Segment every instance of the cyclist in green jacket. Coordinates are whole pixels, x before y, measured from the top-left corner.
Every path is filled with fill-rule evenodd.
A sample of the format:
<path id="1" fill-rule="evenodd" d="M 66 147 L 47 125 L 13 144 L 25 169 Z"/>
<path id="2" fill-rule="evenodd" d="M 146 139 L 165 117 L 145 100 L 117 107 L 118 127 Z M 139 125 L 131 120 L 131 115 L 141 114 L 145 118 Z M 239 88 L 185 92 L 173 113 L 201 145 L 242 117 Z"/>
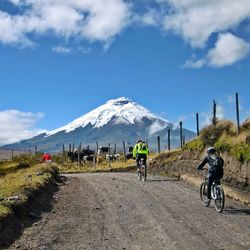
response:
<path id="1" fill-rule="evenodd" d="M 137 171 L 139 171 L 139 167 L 140 161 L 142 158 L 145 160 L 145 164 L 149 153 L 148 151 L 148 147 L 146 143 L 140 139 L 139 139 L 134 147 L 133 152 L 133 159 L 136 159 Z"/>

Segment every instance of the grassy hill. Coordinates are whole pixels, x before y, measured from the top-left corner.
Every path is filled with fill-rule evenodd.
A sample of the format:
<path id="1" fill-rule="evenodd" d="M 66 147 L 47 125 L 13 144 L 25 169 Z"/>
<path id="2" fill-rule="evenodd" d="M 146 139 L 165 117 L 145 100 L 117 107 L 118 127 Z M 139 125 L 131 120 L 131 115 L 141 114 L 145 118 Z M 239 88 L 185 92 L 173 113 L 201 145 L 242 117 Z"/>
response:
<path id="1" fill-rule="evenodd" d="M 199 136 L 185 144 L 183 148 L 169 151 L 166 151 L 156 155 L 149 164 L 149 173 L 176 176 L 186 178 L 192 178 L 198 184 L 197 180 L 201 180 L 202 177 L 196 168 L 206 154 L 206 147 L 213 146 L 218 150 L 225 161 L 224 166 L 224 176 L 222 180 L 223 184 L 240 190 L 247 193 L 243 195 L 246 196 L 245 200 L 250 203 L 250 127 L 250 118 L 241 125 L 239 134 L 237 134 L 237 129 L 234 123 L 228 120 L 219 120 L 215 126 L 211 125 L 203 128 Z"/>

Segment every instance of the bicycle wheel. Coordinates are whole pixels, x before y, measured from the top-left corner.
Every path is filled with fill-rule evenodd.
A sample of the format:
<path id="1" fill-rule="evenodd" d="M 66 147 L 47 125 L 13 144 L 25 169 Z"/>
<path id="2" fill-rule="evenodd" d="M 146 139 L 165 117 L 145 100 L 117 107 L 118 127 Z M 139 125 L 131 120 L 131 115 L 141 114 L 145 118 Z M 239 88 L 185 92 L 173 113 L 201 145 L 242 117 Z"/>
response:
<path id="1" fill-rule="evenodd" d="M 144 183 L 146 181 L 147 171 L 146 173 L 147 169 L 146 171 L 146 165 L 142 165 L 142 179 Z"/>
<path id="2" fill-rule="evenodd" d="M 139 168 L 137 170 L 137 176 L 138 180 L 141 180 L 141 165 L 139 165 Z"/>
<path id="3" fill-rule="evenodd" d="M 200 196 L 203 206 L 208 207 L 210 204 L 210 200 L 207 199 L 207 183 L 205 182 L 203 182 L 200 187 Z"/>
<path id="4" fill-rule="evenodd" d="M 224 208 L 225 198 L 224 191 L 222 187 L 223 186 L 217 185 L 216 188 L 216 192 L 215 207 L 216 211 L 220 213 L 222 212 Z"/>

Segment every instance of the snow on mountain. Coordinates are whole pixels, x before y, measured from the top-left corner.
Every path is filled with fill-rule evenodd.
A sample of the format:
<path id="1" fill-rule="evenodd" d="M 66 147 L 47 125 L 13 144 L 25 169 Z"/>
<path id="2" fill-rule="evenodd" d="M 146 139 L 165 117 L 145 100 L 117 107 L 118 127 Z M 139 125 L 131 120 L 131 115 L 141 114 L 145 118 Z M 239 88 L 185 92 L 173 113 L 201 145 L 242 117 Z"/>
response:
<path id="1" fill-rule="evenodd" d="M 90 124 L 94 128 L 99 128 L 111 123 L 115 125 L 123 124 L 128 125 L 130 124 L 141 123 L 143 118 L 146 118 L 153 121 L 157 121 L 161 123 L 162 127 L 165 127 L 170 124 L 168 121 L 154 114 L 147 109 L 129 99 L 124 97 L 120 97 L 120 98 L 107 101 L 104 105 L 102 105 L 77 119 L 64 126 L 54 130 L 47 133 L 47 136 L 50 136 L 62 131 L 68 133 L 80 127 L 84 128 L 85 127 Z"/>

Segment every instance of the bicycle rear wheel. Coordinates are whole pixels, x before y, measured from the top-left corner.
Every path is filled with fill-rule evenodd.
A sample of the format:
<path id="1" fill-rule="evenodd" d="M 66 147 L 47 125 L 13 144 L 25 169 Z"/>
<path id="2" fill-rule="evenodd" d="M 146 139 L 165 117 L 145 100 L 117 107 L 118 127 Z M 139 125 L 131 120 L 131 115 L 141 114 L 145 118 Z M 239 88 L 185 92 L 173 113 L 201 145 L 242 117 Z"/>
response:
<path id="1" fill-rule="evenodd" d="M 216 192 L 215 207 L 216 211 L 220 213 L 223 211 L 225 202 L 225 198 L 224 191 L 222 187 L 223 186 L 217 185 L 216 188 Z"/>
<path id="2" fill-rule="evenodd" d="M 142 176 L 141 173 L 141 167 L 140 165 L 137 171 L 137 176 L 138 180 L 141 180 Z"/>
<path id="3" fill-rule="evenodd" d="M 141 167 L 142 171 L 142 179 L 144 183 L 146 180 L 147 174 L 147 170 L 146 165 L 142 165 L 142 169 Z"/>
<path id="4" fill-rule="evenodd" d="M 205 182 L 203 182 L 200 187 L 200 196 L 203 206 L 207 207 L 210 205 L 210 201 L 211 200 L 207 199 L 207 183 Z"/>

